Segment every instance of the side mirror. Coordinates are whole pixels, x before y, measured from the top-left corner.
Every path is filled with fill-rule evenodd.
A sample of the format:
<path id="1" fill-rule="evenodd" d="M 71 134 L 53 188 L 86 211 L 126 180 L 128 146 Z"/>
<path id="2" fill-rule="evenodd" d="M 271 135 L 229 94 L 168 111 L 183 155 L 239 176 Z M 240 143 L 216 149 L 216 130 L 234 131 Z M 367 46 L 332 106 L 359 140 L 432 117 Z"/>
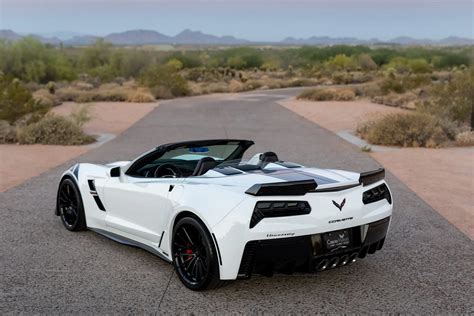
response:
<path id="1" fill-rule="evenodd" d="M 111 168 L 110 171 L 110 177 L 120 177 L 120 171 L 121 169 L 118 165 L 117 167 Z"/>

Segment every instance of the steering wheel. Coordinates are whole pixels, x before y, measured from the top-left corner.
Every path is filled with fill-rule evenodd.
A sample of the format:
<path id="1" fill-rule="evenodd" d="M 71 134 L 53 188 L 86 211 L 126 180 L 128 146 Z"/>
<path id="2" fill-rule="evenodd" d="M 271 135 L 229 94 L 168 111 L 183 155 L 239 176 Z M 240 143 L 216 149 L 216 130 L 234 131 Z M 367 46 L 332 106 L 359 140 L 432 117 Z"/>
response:
<path id="1" fill-rule="evenodd" d="M 164 164 L 157 167 L 154 172 L 154 177 L 157 178 L 178 178 L 182 176 L 182 173 L 179 168 L 171 164 Z"/>

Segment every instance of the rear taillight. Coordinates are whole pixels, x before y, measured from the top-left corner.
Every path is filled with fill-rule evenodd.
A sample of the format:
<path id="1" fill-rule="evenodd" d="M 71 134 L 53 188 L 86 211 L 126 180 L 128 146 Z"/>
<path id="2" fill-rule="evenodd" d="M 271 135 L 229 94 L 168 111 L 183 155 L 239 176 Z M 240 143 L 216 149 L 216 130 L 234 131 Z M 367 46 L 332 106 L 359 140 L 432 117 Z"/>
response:
<path id="1" fill-rule="evenodd" d="M 311 212 L 311 208 L 308 202 L 304 201 L 262 201 L 257 203 L 254 209 L 250 223 L 250 228 L 255 227 L 263 218 L 272 217 L 279 217 L 301 215 L 308 214 Z"/>
<path id="2" fill-rule="evenodd" d="M 392 200 L 390 192 L 386 184 L 382 184 L 380 185 L 375 187 L 371 189 L 366 191 L 363 193 L 363 197 L 362 199 L 364 204 L 368 204 L 371 203 L 385 199 L 391 204 Z"/>

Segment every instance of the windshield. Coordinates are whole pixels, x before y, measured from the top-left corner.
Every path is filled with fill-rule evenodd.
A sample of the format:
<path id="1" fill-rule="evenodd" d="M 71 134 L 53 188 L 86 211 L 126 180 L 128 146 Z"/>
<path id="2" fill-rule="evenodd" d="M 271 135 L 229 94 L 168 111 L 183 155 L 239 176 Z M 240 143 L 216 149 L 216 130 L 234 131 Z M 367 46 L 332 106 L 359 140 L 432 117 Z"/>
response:
<path id="1" fill-rule="evenodd" d="M 125 174 L 130 175 L 144 177 L 157 177 L 161 175 L 163 170 L 173 171 L 172 173 L 177 177 L 186 177 L 192 175 L 198 165 L 198 162 L 204 158 L 212 158 L 217 165 L 228 160 L 241 159 L 243 154 L 253 143 L 252 141 L 240 140 L 219 139 L 217 140 L 201 140 L 167 144 L 160 146 L 138 158 Z"/>
<path id="2" fill-rule="evenodd" d="M 217 161 L 223 161 L 239 148 L 239 142 L 220 145 L 216 145 L 193 147 L 183 148 L 179 148 L 171 150 L 167 152 L 157 160 L 176 160 L 193 161 L 197 161 L 204 157 L 211 157 Z"/>

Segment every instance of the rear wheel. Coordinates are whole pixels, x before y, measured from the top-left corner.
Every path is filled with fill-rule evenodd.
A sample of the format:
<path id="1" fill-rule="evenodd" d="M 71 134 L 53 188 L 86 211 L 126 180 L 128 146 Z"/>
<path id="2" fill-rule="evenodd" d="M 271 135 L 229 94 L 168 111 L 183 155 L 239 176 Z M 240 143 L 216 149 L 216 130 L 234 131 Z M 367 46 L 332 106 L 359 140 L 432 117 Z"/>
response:
<path id="1" fill-rule="evenodd" d="M 58 191 L 57 202 L 58 209 L 62 222 L 66 229 L 73 231 L 80 231 L 86 229 L 86 223 L 83 205 L 81 196 L 79 190 L 74 182 L 70 179 L 66 178 L 61 183 Z"/>
<path id="2" fill-rule="evenodd" d="M 184 285 L 190 289 L 197 291 L 219 287 L 224 282 L 220 281 L 218 257 L 213 242 L 209 233 L 203 223 L 197 219 L 192 217 L 186 217 L 179 220 L 175 226 L 173 232 L 172 250 L 173 256 L 173 265 L 178 276 Z"/>

